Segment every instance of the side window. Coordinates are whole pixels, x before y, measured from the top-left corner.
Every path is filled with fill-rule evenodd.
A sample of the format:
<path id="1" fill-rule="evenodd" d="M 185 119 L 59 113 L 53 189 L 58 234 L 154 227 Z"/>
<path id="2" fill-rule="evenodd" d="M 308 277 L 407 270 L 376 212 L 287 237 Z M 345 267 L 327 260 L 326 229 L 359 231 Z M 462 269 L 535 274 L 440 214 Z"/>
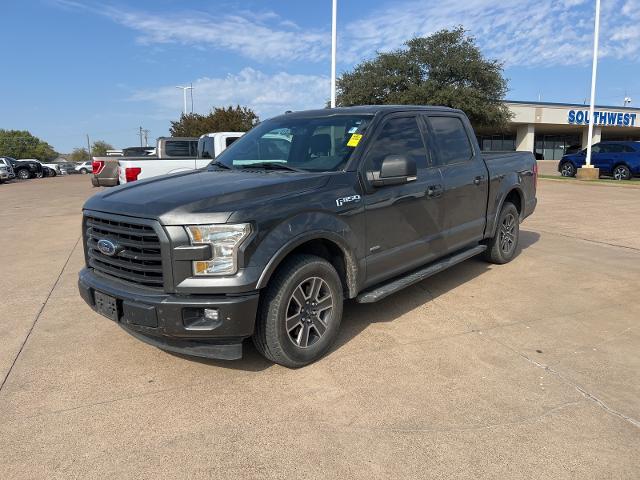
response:
<path id="1" fill-rule="evenodd" d="M 404 155 L 414 160 L 418 168 L 426 168 L 426 162 L 427 154 L 417 122 L 416 117 L 401 117 L 387 120 L 368 151 L 367 164 L 367 170 L 376 171 L 380 170 L 383 161 L 386 156 L 395 154 Z"/>
<path id="2" fill-rule="evenodd" d="M 197 153 L 198 141 L 190 141 L 189 144 L 189 156 L 192 157 L 196 157 L 197 155 Z"/>
<path id="3" fill-rule="evenodd" d="M 236 141 L 239 137 L 226 137 L 225 140 L 225 146 L 228 148 L 232 143 Z"/>
<path id="4" fill-rule="evenodd" d="M 624 149 L 622 145 L 616 144 L 611 144 L 607 147 L 609 147 L 609 153 L 623 153 L 624 151 Z"/>
<path id="5" fill-rule="evenodd" d="M 596 144 L 592 146 L 592 154 L 603 153 L 607 152 L 606 151 L 606 149 L 600 144 Z M 586 154 L 586 149 L 585 152 Z"/>
<path id="6" fill-rule="evenodd" d="M 167 156 L 182 157 L 188 157 L 190 150 L 190 142 L 186 141 L 167 141 L 165 145 L 165 152 Z"/>
<path id="7" fill-rule="evenodd" d="M 473 155 L 473 150 L 462 121 L 457 117 L 434 116 L 428 118 L 432 127 L 435 138 L 435 142 L 438 147 L 439 153 L 440 163 L 444 165 L 465 162 L 471 159 Z"/>
<path id="8" fill-rule="evenodd" d="M 624 145 L 623 148 L 623 152 L 626 153 L 635 153 L 635 150 L 631 147 L 627 145 Z"/>

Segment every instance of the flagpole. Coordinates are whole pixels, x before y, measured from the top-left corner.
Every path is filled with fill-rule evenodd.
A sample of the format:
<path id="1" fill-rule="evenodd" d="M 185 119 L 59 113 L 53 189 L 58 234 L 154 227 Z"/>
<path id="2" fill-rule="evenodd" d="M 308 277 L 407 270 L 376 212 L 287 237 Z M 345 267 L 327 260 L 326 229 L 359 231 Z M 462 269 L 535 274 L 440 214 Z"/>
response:
<path id="1" fill-rule="evenodd" d="M 598 58 L 599 35 L 600 19 L 600 0 L 596 0 L 596 9 L 595 20 L 594 39 L 592 73 L 591 93 L 589 114 L 588 141 L 585 168 L 593 168 L 591 163 L 592 153 L 592 146 L 594 123 L 596 85 Z"/>
<path id="2" fill-rule="evenodd" d="M 331 108 L 336 108 L 336 57 L 337 35 L 337 0 L 333 0 L 332 11 L 332 42 L 331 65 L 331 101 L 330 99 Z"/>

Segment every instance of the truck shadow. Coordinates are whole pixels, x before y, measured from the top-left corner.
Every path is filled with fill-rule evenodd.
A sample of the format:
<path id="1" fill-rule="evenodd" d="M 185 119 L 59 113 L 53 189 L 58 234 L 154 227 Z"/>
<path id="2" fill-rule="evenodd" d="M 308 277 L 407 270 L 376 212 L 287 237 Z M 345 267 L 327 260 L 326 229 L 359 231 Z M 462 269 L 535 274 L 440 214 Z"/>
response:
<path id="1" fill-rule="evenodd" d="M 479 257 L 475 257 L 394 294 L 379 302 L 372 304 L 360 304 L 353 301 L 345 302 L 343 317 L 339 335 L 328 355 L 341 348 L 372 324 L 393 321 L 399 317 L 429 302 L 488 271 L 491 265 Z M 274 365 L 270 362 L 264 359 L 257 351 L 251 340 L 246 339 L 243 346 L 243 359 L 236 361 L 212 360 L 185 356 L 180 354 L 168 353 L 174 356 L 191 361 L 224 368 L 254 372 L 260 372 Z M 518 255 L 539 240 L 540 236 L 537 232 L 521 230 Z"/>

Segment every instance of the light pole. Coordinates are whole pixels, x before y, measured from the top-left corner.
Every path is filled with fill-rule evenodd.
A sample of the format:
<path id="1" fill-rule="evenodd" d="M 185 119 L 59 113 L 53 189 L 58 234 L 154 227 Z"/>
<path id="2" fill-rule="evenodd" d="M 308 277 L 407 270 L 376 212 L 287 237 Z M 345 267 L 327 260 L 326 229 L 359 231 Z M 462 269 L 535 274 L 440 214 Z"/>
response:
<path id="1" fill-rule="evenodd" d="M 337 0 L 333 0 L 332 5 L 332 42 L 331 65 L 331 98 L 330 102 L 331 108 L 336 108 L 336 58 L 337 36 Z"/>
<path id="2" fill-rule="evenodd" d="M 588 140 L 585 168 L 594 168 L 591 164 L 592 152 L 592 146 L 594 123 L 595 100 L 596 88 L 598 57 L 599 34 L 600 20 L 600 0 L 596 0 L 595 26 L 594 31 L 593 63 L 592 66 L 592 79 L 590 103 L 589 115 Z"/>
<path id="3" fill-rule="evenodd" d="M 176 88 L 184 90 L 183 91 L 183 114 L 186 115 L 187 113 L 187 92 L 188 90 L 192 90 L 194 88 L 191 86 L 176 86 Z"/>

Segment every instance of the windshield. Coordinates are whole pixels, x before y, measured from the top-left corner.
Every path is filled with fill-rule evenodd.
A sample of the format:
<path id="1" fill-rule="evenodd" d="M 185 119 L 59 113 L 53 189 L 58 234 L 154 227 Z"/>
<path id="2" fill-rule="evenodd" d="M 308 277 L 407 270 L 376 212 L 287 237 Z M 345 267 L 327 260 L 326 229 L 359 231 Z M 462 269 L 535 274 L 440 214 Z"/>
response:
<path id="1" fill-rule="evenodd" d="M 299 118 L 282 117 L 264 122 L 239 139 L 217 157 L 216 162 L 235 168 L 262 168 L 266 164 L 280 164 L 293 169 L 309 171 L 336 171 L 344 168 L 367 125 L 373 117 L 369 115 L 332 115 L 326 116 Z"/>

